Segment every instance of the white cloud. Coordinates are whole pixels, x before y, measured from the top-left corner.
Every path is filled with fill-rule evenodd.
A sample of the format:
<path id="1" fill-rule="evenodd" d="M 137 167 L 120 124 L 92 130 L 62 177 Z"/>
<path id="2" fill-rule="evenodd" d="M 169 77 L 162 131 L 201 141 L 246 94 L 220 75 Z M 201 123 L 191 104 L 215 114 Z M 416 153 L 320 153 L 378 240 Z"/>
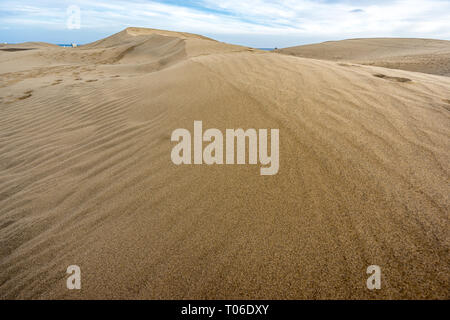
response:
<path id="1" fill-rule="evenodd" d="M 35 25 L 52 29 L 65 29 L 65 11 L 68 5 L 78 5 L 81 9 L 83 30 L 99 29 L 115 31 L 126 26 L 140 26 L 192 32 L 210 35 L 228 35 L 239 34 L 296 37 L 324 39 L 338 39 L 356 37 L 387 36 L 412 37 L 424 37 L 450 39 L 450 0 L 399 0 L 363 1 L 355 2 L 343 0 L 339 1 L 283 0 L 268 1 L 264 0 L 195 0 L 196 6 L 191 6 L 186 2 L 180 1 L 178 5 L 154 1 L 134 0 L 127 1 L 123 0 L 71 0 L 55 1 L 45 0 L 22 0 L 19 4 L 12 0 L 2 0 L 0 11 L 2 23 L 6 27 L 13 28 L 20 24 L 27 26 Z"/>

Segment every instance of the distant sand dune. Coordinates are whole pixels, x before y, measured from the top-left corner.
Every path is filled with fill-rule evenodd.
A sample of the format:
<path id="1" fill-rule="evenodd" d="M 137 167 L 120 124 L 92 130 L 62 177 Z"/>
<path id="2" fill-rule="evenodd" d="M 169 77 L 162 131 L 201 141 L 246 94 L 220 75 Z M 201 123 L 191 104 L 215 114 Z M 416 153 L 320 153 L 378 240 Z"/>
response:
<path id="1" fill-rule="evenodd" d="M 331 41 L 317 44 L 298 46 L 277 50 L 277 52 L 307 58 L 320 59 L 338 61 L 351 61 L 355 63 L 378 66 L 388 68 L 397 69 L 441 75 L 450 76 L 450 41 L 425 39 L 379 38 L 372 39 L 354 39 L 339 41 Z"/>
<path id="2" fill-rule="evenodd" d="M 343 298 L 449 298 L 450 112 L 450 78 L 411 72 L 294 57 L 229 45 L 190 34 L 131 28 L 107 39 L 74 49 L 40 47 L 32 51 L 0 52 L 0 298 L 150 298 L 185 299 L 208 298 L 294 299 Z M 275 176 L 261 177 L 257 166 L 175 166 L 170 159 L 172 131 L 177 128 L 192 128 L 194 120 L 201 120 L 207 128 L 280 128 L 280 172 Z M 371 292 L 366 289 L 366 267 L 373 264 L 382 266 L 382 290 Z M 75 264 L 82 269 L 82 291 L 70 291 L 65 288 L 66 267 Z"/>

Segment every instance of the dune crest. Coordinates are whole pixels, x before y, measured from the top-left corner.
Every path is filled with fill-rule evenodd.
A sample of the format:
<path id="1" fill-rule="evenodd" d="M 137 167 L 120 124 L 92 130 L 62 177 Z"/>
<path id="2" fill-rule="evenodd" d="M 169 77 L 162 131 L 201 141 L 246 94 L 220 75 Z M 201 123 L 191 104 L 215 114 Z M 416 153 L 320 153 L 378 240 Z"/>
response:
<path id="1" fill-rule="evenodd" d="M 441 40 L 405 38 L 373 38 L 371 39 L 353 39 L 338 41 L 330 41 L 317 44 L 298 46 L 276 50 L 277 52 L 285 54 L 307 58 L 337 61 L 346 61 L 360 64 L 377 66 L 394 69 L 398 69 L 439 75 L 450 76 L 450 41 Z"/>
<path id="2" fill-rule="evenodd" d="M 450 77 L 294 57 L 230 45 L 188 34 L 131 28 L 105 39 L 76 49 L 44 48 L 28 51 L 0 52 L 0 297 L 77 299 L 98 298 L 234 299 L 403 298 L 449 299 L 449 243 Z M 171 160 L 171 133 L 178 128 L 190 128 L 199 119 L 207 128 L 267 128 L 280 129 L 279 172 L 274 176 L 259 176 L 258 166 L 175 166 Z M 382 291 L 366 290 L 366 268 L 370 265 L 381 265 L 383 276 Z M 66 267 L 78 264 L 82 274 L 82 291 L 76 292 L 65 289 Z"/>

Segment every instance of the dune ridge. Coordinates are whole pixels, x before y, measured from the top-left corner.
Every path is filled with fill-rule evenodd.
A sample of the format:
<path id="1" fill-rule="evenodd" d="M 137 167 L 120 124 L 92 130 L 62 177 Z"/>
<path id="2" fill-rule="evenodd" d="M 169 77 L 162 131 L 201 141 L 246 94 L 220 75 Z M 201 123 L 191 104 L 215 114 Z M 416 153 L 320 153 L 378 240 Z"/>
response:
<path id="1" fill-rule="evenodd" d="M 397 70 L 294 57 L 225 44 L 197 36 L 133 28 L 101 41 L 75 49 L 41 48 L 29 51 L 0 53 L 0 297 L 4 299 L 105 299 L 109 298 L 146 299 L 294 299 L 353 298 L 448 299 L 449 248 L 450 78 Z M 259 176 L 259 166 L 175 166 L 170 159 L 172 130 L 192 127 L 194 120 L 201 120 L 207 128 L 280 128 L 280 172 L 271 178 Z M 82 267 L 82 291 L 70 291 L 65 288 L 66 267 L 73 264 Z M 382 291 L 366 290 L 366 267 L 373 264 L 382 266 Z"/>
<path id="2" fill-rule="evenodd" d="M 317 44 L 305 45 L 292 47 L 276 50 L 279 53 L 307 58 L 349 62 L 360 64 L 377 66 L 381 67 L 433 74 L 446 76 L 450 76 L 450 41 L 443 40 L 404 38 L 373 38 L 369 39 L 353 39 L 338 41 L 330 41 Z"/>

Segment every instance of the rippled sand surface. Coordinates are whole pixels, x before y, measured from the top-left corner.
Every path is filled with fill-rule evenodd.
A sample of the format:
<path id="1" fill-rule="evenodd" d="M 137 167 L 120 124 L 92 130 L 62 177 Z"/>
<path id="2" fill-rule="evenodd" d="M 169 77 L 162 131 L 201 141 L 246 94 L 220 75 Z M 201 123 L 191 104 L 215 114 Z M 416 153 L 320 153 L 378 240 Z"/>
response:
<path id="1" fill-rule="evenodd" d="M 0 298 L 66 299 L 109 298 L 221 299 L 424 298 L 449 299 L 449 249 L 450 77 L 296 57 L 225 44 L 191 34 L 129 28 L 107 39 L 74 49 L 33 43 L 20 46 L 29 50 L 0 50 Z M 260 176 L 258 166 L 175 166 L 171 160 L 171 132 L 179 127 L 193 130 L 193 120 L 202 120 L 204 128 L 278 128 L 280 132 L 280 172 L 273 176 Z M 378 264 L 382 269 L 382 290 L 370 291 L 366 289 L 366 267 Z M 79 264 L 82 274 L 82 291 L 66 289 L 66 267 Z"/>

